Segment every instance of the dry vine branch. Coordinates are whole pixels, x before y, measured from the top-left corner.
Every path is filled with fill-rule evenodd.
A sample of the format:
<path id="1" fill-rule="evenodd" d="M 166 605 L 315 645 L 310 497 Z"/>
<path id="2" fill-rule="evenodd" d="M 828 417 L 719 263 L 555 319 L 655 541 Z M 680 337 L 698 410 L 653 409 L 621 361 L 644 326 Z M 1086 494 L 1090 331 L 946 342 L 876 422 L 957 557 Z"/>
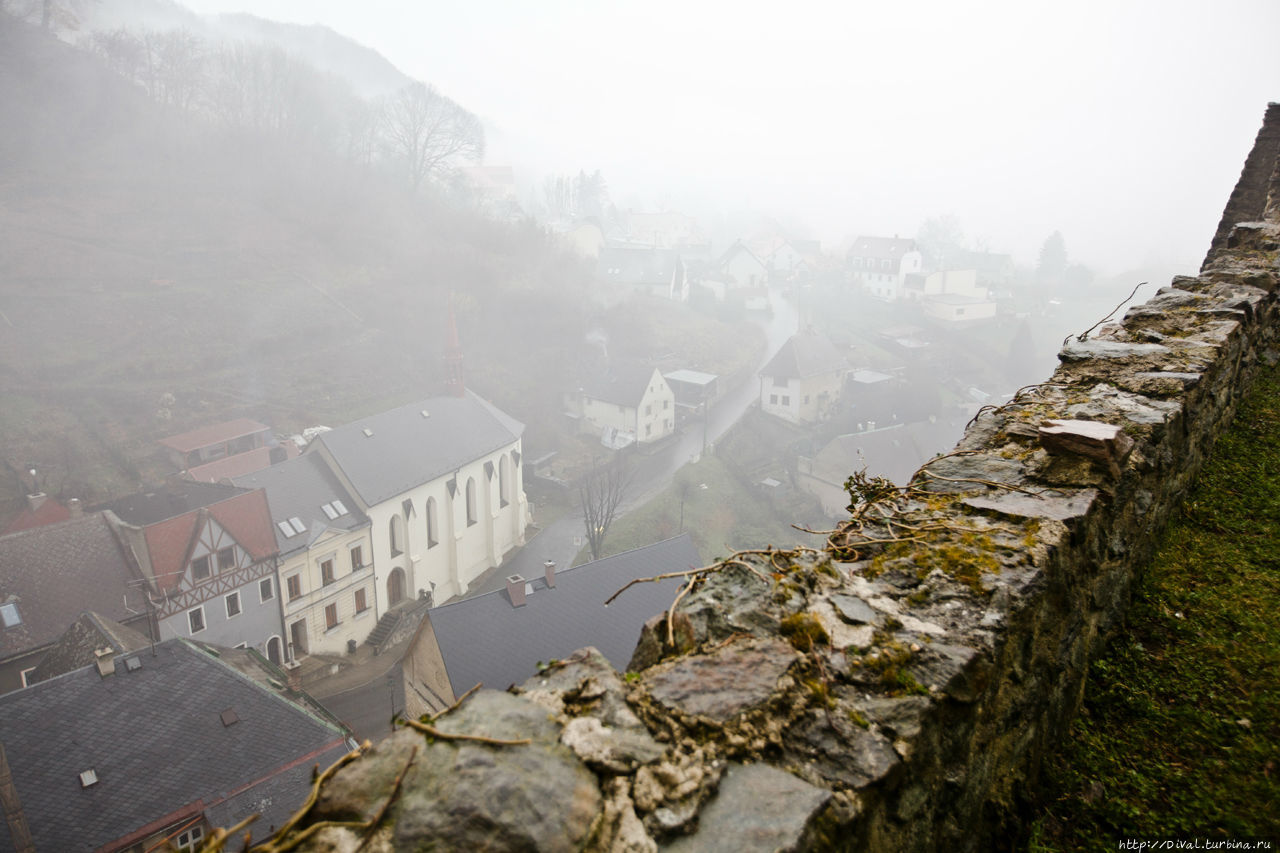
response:
<path id="1" fill-rule="evenodd" d="M 309 796 L 302 806 L 281 828 L 273 838 L 281 839 L 296 826 L 306 816 L 317 801 L 323 784 L 330 778 L 342 767 L 359 757 L 372 744 L 366 740 L 358 749 L 348 753 L 340 758 L 316 778 Z M 269 840 L 263 845 L 252 849 L 266 853 L 280 853 L 285 850 L 291 849 L 296 843 L 288 847 L 279 848 L 273 840 Z"/>
<path id="2" fill-rule="evenodd" d="M 1141 287 L 1149 283 L 1144 281 L 1136 285 L 1129 295 L 1118 304 L 1104 317 L 1084 332 L 1074 336 L 1078 342 L 1083 342 L 1087 340 L 1089 334 L 1099 326 L 1106 322 L 1127 302 L 1134 296 Z M 1064 348 L 1074 335 L 1068 335 L 1063 341 Z"/>
<path id="3" fill-rule="evenodd" d="M 402 720 L 403 725 L 440 740 L 475 742 L 501 746 L 512 746 L 527 745 L 531 743 L 531 739 L 506 740 L 477 735 L 471 735 L 458 733 L 454 734 L 444 732 L 429 724 L 413 720 Z"/>
<path id="4" fill-rule="evenodd" d="M 418 752 L 418 746 L 414 745 L 408 759 L 394 781 L 392 791 L 375 816 L 369 821 L 364 837 L 354 853 L 360 853 L 368 844 L 379 825 L 394 802 L 398 797 L 404 779 Z M 474 691 L 469 691 L 464 697 Z"/>

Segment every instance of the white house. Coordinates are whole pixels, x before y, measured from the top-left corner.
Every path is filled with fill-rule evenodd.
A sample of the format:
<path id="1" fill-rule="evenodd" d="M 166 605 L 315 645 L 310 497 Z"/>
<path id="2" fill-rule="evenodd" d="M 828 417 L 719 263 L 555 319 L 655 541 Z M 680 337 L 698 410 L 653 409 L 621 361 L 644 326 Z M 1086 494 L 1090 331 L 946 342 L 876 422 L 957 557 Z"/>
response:
<path id="1" fill-rule="evenodd" d="M 895 301 L 902 297 L 907 276 L 920 274 L 923 268 L 923 256 L 912 239 L 859 236 L 847 254 L 848 264 L 854 283 L 868 294 L 887 301 Z"/>
<path id="2" fill-rule="evenodd" d="M 809 423 L 824 419 L 839 399 L 845 377 L 849 369 L 846 359 L 825 336 L 815 330 L 810 329 L 791 336 L 761 371 L 760 403 L 762 411 L 795 423 Z"/>
<path id="3" fill-rule="evenodd" d="M 311 653 L 342 654 L 350 641 L 364 642 L 381 613 L 377 608 L 370 521 L 319 455 L 309 454 L 233 480 L 237 486 L 265 489 L 279 553 L 277 570 L 285 630 L 292 658 Z"/>
<path id="4" fill-rule="evenodd" d="M 987 287 L 979 283 L 977 269 L 945 270 L 932 273 L 925 278 L 921 299 L 926 315 L 934 319 L 955 324 L 963 324 L 996 317 L 997 303 L 989 298 Z"/>
<path id="5" fill-rule="evenodd" d="M 645 443 L 656 441 L 673 434 L 675 429 L 675 396 L 670 386 L 656 368 L 647 365 L 610 365 L 608 371 L 585 380 L 580 392 L 581 417 L 584 427 L 605 437 L 611 446 L 623 446 L 632 442 Z"/>
<path id="6" fill-rule="evenodd" d="M 459 595 L 484 571 L 500 564 L 505 555 L 523 543 L 530 510 L 523 490 L 520 460 L 523 425 L 477 395 L 457 387 L 457 395 L 435 397 L 362 419 L 321 435 L 306 451 L 323 456 L 371 523 L 372 556 L 376 579 L 376 607 L 379 614 L 411 597 L 431 594 L 437 604 Z"/>

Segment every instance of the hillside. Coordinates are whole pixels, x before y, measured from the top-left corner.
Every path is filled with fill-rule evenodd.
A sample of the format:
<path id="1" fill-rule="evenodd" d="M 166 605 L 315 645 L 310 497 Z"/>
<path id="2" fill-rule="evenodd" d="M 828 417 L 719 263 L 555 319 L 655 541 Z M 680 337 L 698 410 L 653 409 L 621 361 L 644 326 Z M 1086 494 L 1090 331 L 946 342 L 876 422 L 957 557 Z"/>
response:
<path id="1" fill-rule="evenodd" d="M 33 463 L 48 475 L 47 490 L 94 500 L 129 490 L 160 474 L 153 439 L 222 417 L 251 416 L 287 432 L 318 423 L 337 423 L 439 389 L 447 292 L 455 292 L 469 384 L 530 424 L 530 439 L 554 447 L 560 426 L 559 378 L 569 374 L 572 346 L 593 319 L 587 302 L 589 271 L 581 262 L 557 251 L 534 224 L 498 225 L 425 193 L 412 195 L 377 171 L 358 168 L 316 147 L 289 146 L 274 137 L 226 134 L 159 107 L 88 55 L 10 18 L 0 22 L 0 230 L 0 430 L 4 443 L 0 490 L 8 499 L 23 494 L 13 474 Z M 705 327 L 707 335 L 733 341 L 734 329 Z"/>

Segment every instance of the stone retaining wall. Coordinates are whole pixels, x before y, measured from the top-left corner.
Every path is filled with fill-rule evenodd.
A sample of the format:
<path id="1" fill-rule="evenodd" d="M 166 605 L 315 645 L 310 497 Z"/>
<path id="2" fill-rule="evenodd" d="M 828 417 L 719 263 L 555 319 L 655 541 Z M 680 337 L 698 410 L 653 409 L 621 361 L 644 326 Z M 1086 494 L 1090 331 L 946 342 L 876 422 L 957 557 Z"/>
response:
<path id="1" fill-rule="evenodd" d="M 1226 215 L 1252 221 L 1219 231 L 1200 276 L 1177 278 L 1117 324 L 1067 339 L 1055 375 L 1002 407 L 980 413 L 955 450 L 925 465 L 906 490 L 860 476 L 850 480 L 851 515 L 820 550 L 739 553 L 699 576 L 672 611 L 650 620 L 625 677 L 589 649 L 557 663 L 510 693 L 481 691 L 438 720 L 401 731 L 320 781 L 318 801 L 285 836 L 308 833 L 299 850 L 366 849 L 610 850 L 986 850 L 1008 838 L 1046 751 L 1063 737 L 1080 704 L 1088 663 L 1123 617 L 1132 584 L 1263 359 L 1277 359 L 1280 108 L 1273 104 Z"/>

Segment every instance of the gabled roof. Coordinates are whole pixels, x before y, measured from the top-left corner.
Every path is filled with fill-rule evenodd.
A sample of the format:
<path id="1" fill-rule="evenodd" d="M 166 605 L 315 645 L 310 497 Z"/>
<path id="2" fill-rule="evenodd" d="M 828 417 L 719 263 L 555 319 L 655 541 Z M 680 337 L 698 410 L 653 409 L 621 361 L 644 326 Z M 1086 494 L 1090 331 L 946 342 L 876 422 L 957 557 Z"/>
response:
<path id="1" fill-rule="evenodd" d="M 149 823 L 190 806 L 197 815 L 202 809 L 214 824 L 226 826 L 259 810 L 263 815 L 253 826 L 254 838 L 264 838 L 300 806 L 310 788 L 313 765 L 327 766 L 347 751 L 343 732 L 255 683 L 185 640 L 172 640 L 158 645 L 156 654 L 137 652 L 117 660 L 114 675 L 100 676 L 95 666 L 80 669 L 0 697 L 0 730 L 13 781 L 37 851 L 91 850 L 125 841 Z M 93 769 L 98 782 L 83 788 L 79 774 Z M 233 711 L 234 722 L 224 723 L 224 711 Z"/>
<path id="2" fill-rule="evenodd" d="M 96 665 L 97 658 L 95 651 L 108 648 L 113 656 L 147 648 L 151 642 L 149 637 L 130 627 L 91 611 L 85 611 L 69 626 L 56 643 L 44 656 L 34 672 L 28 677 L 28 683 L 32 684 L 91 665 Z"/>
<path id="3" fill-rule="evenodd" d="M 767 266 L 753 251 L 740 241 L 737 241 L 725 251 L 716 264 L 720 269 L 724 269 L 737 255 L 745 255 L 762 268 L 760 269 L 767 271 Z"/>
<path id="4" fill-rule="evenodd" d="M 584 378 L 582 385 L 583 393 L 593 399 L 633 408 L 639 405 L 654 378 L 656 368 L 650 365 L 622 362 L 611 362 L 606 369 L 594 373 Z M 658 381 L 666 384 L 659 372 Z"/>
<path id="5" fill-rule="evenodd" d="M 176 451 L 184 453 L 213 445 L 224 443 L 238 438 L 269 430 L 268 426 L 246 418 L 242 418 L 226 422 L 207 426 L 161 439 L 159 443 Z"/>
<path id="6" fill-rule="evenodd" d="M 847 369 L 847 360 L 824 334 L 811 329 L 796 334 L 789 338 L 761 371 L 759 375 L 783 379 L 804 378 Z"/>
<path id="7" fill-rule="evenodd" d="M 430 609 L 426 617 L 437 641 L 455 696 L 480 683 L 497 690 L 523 681 L 536 672 L 536 663 L 564 657 L 583 646 L 596 646 L 619 670 L 627 666 L 645 621 L 670 605 L 678 585 L 675 580 L 635 585 L 605 607 L 604 601 L 632 579 L 697 567 L 701 561 L 688 534 L 555 573 L 556 588 L 548 589 L 542 577 L 530 581 L 533 590 L 522 607 L 513 607 L 504 589 Z"/>
<path id="8" fill-rule="evenodd" d="M 321 457 L 315 454 L 308 454 L 233 480 L 237 486 L 265 489 L 270 509 L 276 543 L 282 555 L 305 549 L 313 539 L 311 532 L 330 528 L 347 531 L 369 524 L 367 518 Z M 288 522 L 295 517 L 305 526 L 303 531 L 285 535 L 281 522 L 290 530 L 295 530 Z M 326 506 L 336 515 L 331 518 Z"/>
<path id="9" fill-rule="evenodd" d="M 184 573 L 196 539 L 207 519 L 212 518 L 248 553 L 255 563 L 278 553 L 265 491 L 259 490 L 243 491 L 224 500 L 145 527 L 143 531 L 156 586 L 162 592 L 177 588 Z"/>
<path id="10" fill-rule="evenodd" d="M 517 441 L 523 432 L 524 426 L 469 390 L 464 397 L 441 396 L 428 399 L 365 418 L 327 432 L 316 438 L 308 452 L 321 446 L 328 451 L 366 506 L 372 506 L 456 470 L 462 466 Z"/>
<path id="11" fill-rule="evenodd" d="M 5 658 L 45 646 L 57 640 L 82 611 L 93 610 L 121 622 L 145 610 L 145 598 L 142 592 L 128 584 L 140 578 L 130 554 L 111 527 L 105 514 L 101 512 L 0 537 L 0 604 L 13 604 L 20 622 L 10 625 L 0 620 L 0 656 Z"/>

